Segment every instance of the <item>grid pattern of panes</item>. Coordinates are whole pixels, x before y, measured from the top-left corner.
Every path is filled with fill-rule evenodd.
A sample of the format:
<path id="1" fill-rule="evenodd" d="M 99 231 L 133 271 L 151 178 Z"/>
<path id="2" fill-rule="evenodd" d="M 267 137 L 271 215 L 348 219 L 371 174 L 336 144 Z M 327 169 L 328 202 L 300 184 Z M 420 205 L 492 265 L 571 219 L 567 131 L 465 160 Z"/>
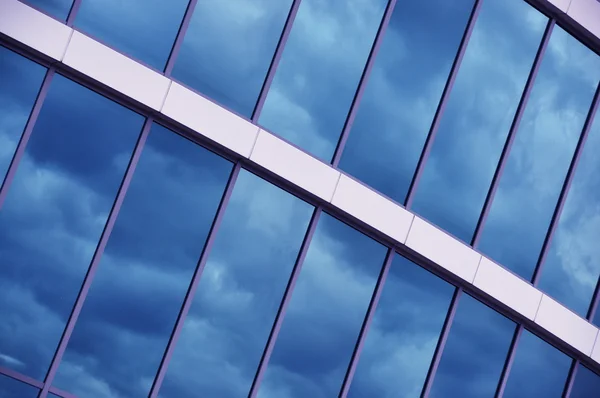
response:
<path id="1" fill-rule="evenodd" d="M 246 397 L 493 397 L 597 397 L 600 377 L 517 323 L 349 225 L 175 132 L 151 116 L 139 114 L 75 81 L 0 46 L 0 323 L 0 397 Z M 320 0 L 180 0 L 174 1 L 30 0 L 31 5 L 184 84 L 350 174 L 476 248 L 599 326 L 597 306 L 600 257 L 596 236 L 600 233 L 600 180 L 597 176 L 600 118 L 594 118 L 599 99 L 600 57 L 523 0 Z"/>

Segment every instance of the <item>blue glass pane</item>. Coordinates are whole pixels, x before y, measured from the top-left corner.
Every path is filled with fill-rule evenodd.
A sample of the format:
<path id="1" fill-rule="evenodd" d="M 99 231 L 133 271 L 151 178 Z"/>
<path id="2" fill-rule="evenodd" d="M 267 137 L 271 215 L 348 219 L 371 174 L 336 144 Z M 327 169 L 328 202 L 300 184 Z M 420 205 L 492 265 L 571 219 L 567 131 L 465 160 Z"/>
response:
<path id="1" fill-rule="evenodd" d="M 406 194 L 447 78 L 474 2 L 470 0 L 462 1 L 435 0 L 431 1 L 411 0 L 397 3 L 372 70 L 341 159 L 339 167 L 400 203 L 404 202 Z"/>
<path id="2" fill-rule="evenodd" d="M 517 107 L 546 26 L 547 18 L 521 0 L 487 0 L 482 2 L 481 10 L 450 96 L 414 199 L 413 210 L 460 239 L 469 241 L 473 234 Z"/>
<path id="3" fill-rule="evenodd" d="M 331 160 L 377 31 L 380 25 L 387 0 L 363 0 L 342 1 L 336 0 L 303 0 L 301 4 L 259 120 L 261 125 L 314 155 L 327 161 Z"/>
<path id="4" fill-rule="evenodd" d="M 173 45 L 187 6 L 188 0 L 129 0 L 125 1 L 117 0 L 83 0 L 75 20 L 75 27 L 125 54 L 142 62 L 158 70 L 163 70 Z"/>
<path id="5" fill-rule="evenodd" d="M 600 274 L 600 253 L 597 241 L 594 237 L 600 236 L 600 188 L 600 161 L 597 156 L 600 151 L 600 116 L 597 115 L 591 128 L 577 167 L 557 226 L 544 263 L 538 287 L 580 315 L 585 317 L 590 306 L 590 302 Z"/>
<path id="6" fill-rule="evenodd" d="M 519 398 L 523 397 L 538 398 L 560 398 L 562 394 L 572 360 L 565 354 L 528 331 L 524 330 L 519 339 L 512 365 L 505 388 L 503 398 Z"/>
<path id="7" fill-rule="evenodd" d="M 44 377 L 78 293 L 112 205 L 143 123 L 141 116 L 59 75 L 55 75 L 26 150 L 0 213 L 0 311 L 2 318 L 0 325 L 0 342 L 1 364 L 40 380 Z"/>
<path id="8" fill-rule="evenodd" d="M 597 398 L 600 390 L 600 376 L 594 373 L 587 368 L 580 365 L 578 365 L 574 382 L 569 398 Z"/>
<path id="9" fill-rule="evenodd" d="M 21 382 L 9 377 L 0 374 L 0 398 L 37 398 L 39 391 L 38 389 L 30 385 Z"/>
<path id="10" fill-rule="evenodd" d="M 0 47 L 0 186 L 3 181 L 34 104 L 45 74 L 46 68 L 35 63 L 3 47 Z"/>
<path id="11" fill-rule="evenodd" d="M 369 397 L 418 397 L 422 389 L 448 309 L 454 290 L 453 286 L 397 254 L 390 268 L 380 300 L 367 336 L 349 394 L 350 398 Z"/>
<path id="12" fill-rule="evenodd" d="M 160 392 L 161 397 L 180 398 L 204 396 L 209 397 L 246 397 L 249 391 L 309 222 L 312 207 L 282 190 L 243 170 L 239 176 L 213 248 L 203 273 L 182 333 L 179 339 L 162 388 Z"/>
<path id="13" fill-rule="evenodd" d="M 160 126 L 153 125 L 150 134 L 89 293 L 60 366 L 55 382 L 57 387 L 82 397 L 101 395 L 99 391 L 110 391 L 112 396 L 135 397 L 147 396 L 167 344 L 225 188 L 232 167 L 231 163 Z"/>
<path id="14" fill-rule="evenodd" d="M 66 21 L 72 5 L 73 0 L 26 0 L 22 2 L 29 4 L 38 9 L 45 12 L 50 15 L 62 21 Z"/>
<path id="15" fill-rule="evenodd" d="M 507 162 L 486 223 L 483 230 L 479 250 L 526 279 L 531 278 L 577 143 L 596 88 L 600 79 L 600 57 L 587 48 L 560 28 L 556 27 L 552 35 Z"/>
<path id="16" fill-rule="evenodd" d="M 322 214 L 299 276 L 259 392 L 258 397 L 323 398 L 337 396 L 345 374 L 379 274 L 384 260 L 386 249 L 380 244 L 328 215 Z"/>
<path id="17" fill-rule="evenodd" d="M 430 397 L 434 398 L 449 397 L 474 398 L 493 397 L 497 386 L 514 332 L 515 326 L 513 322 L 471 297 L 463 294 L 460 298 L 451 328 L 432 387 Z"/>
<path id="18" fill-rule="evenodd" d="M 185 84 L 201 92 L 231 110 L 249 118 L 255 106 L 291 6 L 292 0 L 257 0 L 250 2 L 246 0 L 199 0 L 196 6 L 178 56 L 173 72 L 173 77 Z"/>

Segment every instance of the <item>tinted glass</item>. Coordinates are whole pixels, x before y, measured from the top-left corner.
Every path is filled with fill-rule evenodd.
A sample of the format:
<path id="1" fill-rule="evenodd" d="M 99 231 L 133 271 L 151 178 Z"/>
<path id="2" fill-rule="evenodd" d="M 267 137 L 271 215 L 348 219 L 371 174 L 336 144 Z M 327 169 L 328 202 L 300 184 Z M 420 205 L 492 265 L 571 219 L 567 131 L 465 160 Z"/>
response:
<path id="1" fill-rule="evenodd" d="M 11 378 L 0 374 L 0 398 L 37 398 L 39 390 L 34 387 Z"/>
<path id="2" fill-rule="evenodd" d="M 449 306 L 454 287 L 419 266 L 396 254 L 389 271 L 382 294 L 366 339 L 349 394 L 350 398 L 369 397 L 418 397 L 421 392 Z"/>
<path id="3" fill-rule="evenodd" d="M 597 205 L 600 201 L 600 175 L 598 171 L 600 167 L 600 161 L 597 156 L 600 151 L 600 117 L 597 113 L 595 121 L 592 125 L 571 184 L 561 216 L 550 244 L 539 282 L 539 288 L 543 290 L 582 316 L 586 316 L 594 290 L 600 274 L 600 251 L 596 238 L 590 238 L 600 236 L 600 210 Z"/>
<path id="4" fill-rule="evenodd" d="M 397 2 L 371 73 L 340 163 L 341 168 L 383 193 L 399 202 L 403 203 L 447 78 L 473 5 L 473 0 L 455 1 L 437 0 L 431 1 L 412 0 Z"/>
<path id="5" fill-rule="evenodd" d="M 62 21 L 66 21 L 73 2 L 73 0 L 27 0 L 22 2 L 29 4 L 38 9 Z"/>
<path id="6" fill-rule="evenodd" d="M 0 47 L 0 186 L 3 181 L 32 109 L 44 77 L 45 68 L 5 48 Z"/>
<path id="7" fill-rule="evenodd" d="M 481 10 L 450 96 L 414 199 L 413 209 L 423 216 L 460 239 L 469 242 L 474 231 L 516 110 L 546 25 L 547 19 L 523 0 L 490 0 L 482 2 Z"/>
<path id="8" fill-rule="evenodd" d="M 303 0 L 301 4 L 259 120 L 261 125 L 323 160 L 331 160 L 374 39 L 383 15 L 387 0 Z"/>
<path id="9" fill-rule="evenodd" d="M 592 372 L 592 371 L 585 367 L 578 365 L 576 374 L 570 396 L 569 398 L 592 398 L 597 396 L 600 389 L 600 376 Z"/>
<path id="10" fill-rule="evenodd" d="M 247 397 L 252 382 L 310 219 L 312 207 L 287 193 L 246 171 L 242 171 L 239 176 L 212 251 L 201 278 L 194 300 L 175 350 L 168 373 L 160 393 L 161 397 L 181 398 L 202 396 L 211 397 Z"/>
<path id="11" fill-rule="evenodd" d="M 99 396 L 107 387 L 115 396 L 142 397 L 147 395 L 163 354 L 227 182 L 232 167 L 231 163 L 158 125 L 154 124 L 92 285 L 55 379 L 56 386 L 79 396 Z"/>
<path id="12" fill-rule="evenodd" d="M 525 329 L 520 336 L 510 372 L 504 392 L 503 397 L 510 398 L 530 397 L 535 398 L 560 398 L 562 394 L 572 360 L 568 356 Z"/>
<path id="13" fill-rule="evenodd" d="M 600 76 L 600 58 L 560 28 L 556 27 L 553 33 L 514 142 L 480 241 L 480 250 L 527 280 L 531 278 L 567 172 Z"/>
<path id="14" fill-rule="evenodd" d="M 307 397 L 321 398 L 337 396 L 345 374 L 385 256 L 385 247 L 328 215 L 323 214 L 317 227 L 297 282 L 259 392 L 259 397 L 285 396 L 302 398 Z"/>
<path id="15" fill-rule="evenodd" d="M 178 56 L 173 72 L 174 78 L 203 93 L 228 108 L 246 117 L 250 117 L 256 103 L 288 14 L 290 10 L 291 0 L 257 0 L 253 1 L 241 0 L 199 0 L 196 6 Z"/>
<path id="16" fill-rule="evenodd" d="M 0 214 L 0 312 L 4 318 L 0 325 L 0 351 L 4 356 L 4 365 L 38 379 L 43 379 L 78 293 L 112 205 L 143 123 L 142 117 L 59 75 L 55 75 L 28 145 Z"/>
<path id="17" fill-rule="evenodd" d="M 513 322 L 468 295 L 461 295 L 452 325 L 432 387 L 430 397 L 435 398 L 445 397 L 452 398 L 456 397 L 471 398 L 493 397 L 505 362 L 515 327 Z"/>
<path id="18" fill-rule="evenodd" d="M 75 20 L 75 27 L 125 54 L 161 71 L 164 68 L 183 18 L 189 0 L 130 0 L 126 1 L 116 0 L 83 0 Z"/>

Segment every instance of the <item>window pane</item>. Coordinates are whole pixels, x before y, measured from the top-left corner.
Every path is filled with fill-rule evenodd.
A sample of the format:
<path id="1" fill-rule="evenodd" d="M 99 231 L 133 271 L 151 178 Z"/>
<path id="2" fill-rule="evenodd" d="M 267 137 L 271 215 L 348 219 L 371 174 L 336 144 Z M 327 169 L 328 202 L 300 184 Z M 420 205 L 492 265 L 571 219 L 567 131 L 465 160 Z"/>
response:
<path id="1" fill-rule="evenodd" d="M 578 164 L 557 226 L 546 257 L 539 282 L 539 288 L 546 292 L 580 315 L 585 317 L 590 306 L 590 302 L 600 274 L 600 251 L 595 237 L 600 236 L 600 210 L 597 205 L 600 201 L 600 176 L 598 172 L 600 165 L 598 154 L 600 150 L 600 115 L 596 115 Z"/>
<path id="2" fill-rule="evenodd" d="M 600 76 L 600 58 L 557 26 L 553 33 L 514 142 L 482 235 L 479 250 L 526 279 L 531 278 L 567 172 Z"/>
<path id="3" fill-rule="evenodd" d="M 261 125 L 295 144 L 314 155 L 327 161 L 331 160 L 374 39 L 382 18 L 387 0 L 304 0 L 301 4 L 274 79 L 259 120 Z"/>
<path id="4" fill-rule="evenodd" d="M 460 299 L 430 394 L 431 398 L 449 397 L 474 398 L 493 397 L 506 359 L 515 328 L 514 323 L 470 296 L 463 294 Z"/>
<path id="5" fill-rule="evenodd" d="M 34 387 L 11 378 L 0 374 L 0 398 L 37 398 L 39 391 L 38 389 Z"/>
<path id="6" fill-rule="evenodd" d="M 577 371 L 571 393 L 569 398 L 590 398 L 598 396 L 598 391 L 600 391 L 600 376 L 594 373 L 590 370 L 584 366 L 578 365 Z"/>
<path id="7" fill-rule="evenodd" d="M 508 398 L 519 398 L 523 397 L 544 398 L 561 397 L 572 360 L 565 354 L 528 331 L 524 329 L 519 340 L 505 389 L 503 397 Z"/>
<path id="8" fill-rule="evenodd" d="M 448 309 L 454 290 L 453 286 L 399 255 L 396 255 L 390 268 L 380 300 L 370 327 L 349 394 L 350 398 L 369 397 L 418 397 L 422 389 Z"/>
<path id="9" fill-rule="evenodd" d="M 487 0 L 482 3 L 482 7 L 444 113 L 413 203 L 413 210 L 462 240 L 469 241 L 474 231 L 516 110 L 548 19 L 522 0 Z"/>
<path id="10" fill-rule="evenodd" d="M 304 236 L 313 208 L 300 200 L 246 171 L 242 171 L 239 176 L 215 243 L 201 278 L 194 300 L 175 350 L 160 396 L 178 398 L 203 396 L 210 397 L 246 397 L 249 391 Z"/>
<path id="11" fill-rule="evenodd" d="M 45 68 L 5 48 L 0 47 L 0 186 L 3 181 L 32 109 L 46 71 Z"/>
<path id="12" fill-rule="evenodd" d="M 189 0 L 130 0 L 126 1 L 118 0 L 83 0 L 75 20 L 75 27 L 126 54 L 158 70 L 163 70 L 173 45 Z"/>
<path id="13" fill-rule="evenodd" d="M 200 0 L 197 4 L 181 47 L 173 72 L 174 78 L 203 93 L 231 110 L 249 118 L 256 103 L 291 6 L 291 0 L 257 0 L 250 2 L 246 0 Z"/>
<path id="14" fill-rule="evenodd" d="M 341 168 L 398 202 L 403 203 L 425 140 L 474 2 L 470 0 L 460 1 L 435 0 L 431 1 L 412 0 L 397 2 L 371 73 L 340 163 Z"/>
<path id="15" fill-rule="evenodd" d="M 55 380 L 57 387 L 82 397 L 103 395 L 101 391 L 110 391 L 110 396 L 146 397 L 159 365 L 224 190 L 232 167 L 231 163 L 158 125 L 154 125 L 151 131 L 118 218 Z"/>
<path id="16" fill-rule="evenodd" d="M 59 75 L 55 75 L 24 155 L 0 213 L 0 312 L 4 318 L 0 325 L 0 351 L 3 365 L 40 380 L 44 377 L 80 288 L 143 123 L 142 117 Z"/>
<path id="17" fill-rule="evenodd" d="M 313 238 L 298 279 L 264 378 L 259 393 L 259 397 L 281 396 L 303 398 L 308 397 L 321 398 L 337 396 L 345 374 L 379 274 L 384 260 L 386 249 L 380 244 L 328 215 L 323 214 Z"/>
<path id="18" fill-rule="evenodd" d="M 29 4 L 38 9 L 43 11 L 52 16 L 62 21 L 66 21 L 72 5 L 73 0 L 27 0 L 22 2 Z"/>

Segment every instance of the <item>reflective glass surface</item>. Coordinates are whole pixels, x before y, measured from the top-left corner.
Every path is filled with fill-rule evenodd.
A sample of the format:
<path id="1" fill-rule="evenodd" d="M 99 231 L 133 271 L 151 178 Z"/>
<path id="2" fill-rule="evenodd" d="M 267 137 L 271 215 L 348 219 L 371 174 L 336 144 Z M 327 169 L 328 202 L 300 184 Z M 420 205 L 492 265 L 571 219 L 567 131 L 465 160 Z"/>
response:
<path id="1" fill-rule="evenodd" d="M 173 70 L 174 78 L 201 92 L 231 110 L 249 118 L 255 106 L 291 6 L 292 0 L 218 0 L 201 0 L 197 3 Z"/>
<path id="2" fill-rule="evenodd" d="M 600 177 L 598 172 L 600 165 L 598 154 L 600 150 L 600 116 L 598 113 L 590 130 L 582 152 L 557 226 L 555 231 L 542 269 L 538 287 L 580 315 L 585 317 L 590 306 L 590 302 L 600 274 L 600 247 L 597 241 L 600 231 Z"/>
<path id="3" fill-rule="evenodd" d="M 590 370 L 584 366 L 578 365 L 577 371 L 574 381 L 573 386 L 569 398 L 592 398 L 597 397 L 600 390 L 600 376 L 594 373 Z"/>
<path id="4" fill-rule="evenodd" d="M 367 336 L 349 394 L 350 398 L 369 397 L 418 397 L 421 392 L 449 306 L 454 289 L 451 285 L 401 256 L 396 255 L 390 268 L 380 300 Z"/>
<path id="5" fill-rule="evenodd" d="M 503 397 L 508 398 L 519 398 L 523 397 L 538 398 L 561 398 L 572 360 L 565 354 L 528 331 L 524 329 L 519 338 L 517 347 L 504 392 Z"/>
<path id="6" fill-rule="evenodd" d="M 542 37 L 548 19 L 522 0 L 487 0 L 482 2 L 481 9 L 449 99 L 413 202 L 413 210 L 460 239 L 467 242 L 471 240 L 517 107 Z"/>
<path id="7" fill-rule="evenodd" d="M 431 1 L 410 0 L 397 2 L 373 67 L 341 159 L 340 168 L 349 173 L 400 203 L 404 202 L 421 151 L 468 20 L 474 2 L 470 0 L 457 1 L 437 0 Z"/>
<path id="8" fill-rule="evenodd" d="M 0 325 L 0 364 L 41 380 L 44 376 L 56 348 L 90 262 L 143 123 L 141 116 L 59 75 L 55 75 L 24 155 L 0 213 L 0 311 L 2 318 Z"/>
<path id="9" fill-rule="evenodd" d="M 258 397 L 317 398 L 333 397 L 338 394 L 363 322 L 386 252 L 382 245 L 326 214 L 322 214 L 309 248 L 284 318 L 283 323 L 259 391 Z"/>
<path id="10" fill-rule="evenodd" d="M 431 398 L 449 397 L 474 398 L 493 397 L 498 384 L 515 328 L 515 324 L 511 321 L 468 295 L 463 294 L 460 298 L 449 334 L 430 393 Z"/>
<path id="11" fill-rule="evenodd" d="M 38 389 L 34 387 L 4 375 L 0 375 L 0 398 L 37 398 L 39 391 Z"/>
<path id="12" fill-rule="evenodd" d="M 211 253 L 202 275 L 194 300 L 175 350 L 166 378 L 160 393 L 160 397 L 181 398 L 202 396 L 211 397 L 246 397 L 249 391 L 309 222 L 313 207 L 248 172 L 241 170 Z"/>
<path id="13" fill-rule="evenodd" d="M 303 0 L 301 4 L 259 120 L 260 125 L 281 136 L 317 157 L 327 161 L 331 160 L 368 56 L 383 15 L 387 0 Z"/>
<path id="14" fill-rule="evenodd" d="M 82 397 L 97 396 L 146 397 L 159 365 L 224 191 L 232 167 L 231 163 L 160 126 L 153 125 L 92 285 L 55 379 L 55 386 Z"/>
<path id="15" fill-rule="evenodd" d="M 0 47 L 0 186 L 3 181 L 32 109 L 47 69 L 3 47 Z"/>
<path id="16" fill-rule="evenodd" d="M 189 0 L 126 0 L 83 0 L 75 19 L 75 27 L 117 50 L 158 70 L 163 70 L 165 66 L 183 18 Z"/>
<path id="17" fill-rule="evenodd" d="M 62 21 L 66 21 L 72 5 L 73 0 L 25 0 L 24 3 L 31 5 L 36 8 Z"/>
<path id="18" fill-rule="evenodd" d="M 578 140 L 596 88 L 600 78 L 600 57 L 557 26 L 553 32 L 508 159 L 486 223 L 483 230 L 479 250 L 527 280 L 531 278 Z"/>

